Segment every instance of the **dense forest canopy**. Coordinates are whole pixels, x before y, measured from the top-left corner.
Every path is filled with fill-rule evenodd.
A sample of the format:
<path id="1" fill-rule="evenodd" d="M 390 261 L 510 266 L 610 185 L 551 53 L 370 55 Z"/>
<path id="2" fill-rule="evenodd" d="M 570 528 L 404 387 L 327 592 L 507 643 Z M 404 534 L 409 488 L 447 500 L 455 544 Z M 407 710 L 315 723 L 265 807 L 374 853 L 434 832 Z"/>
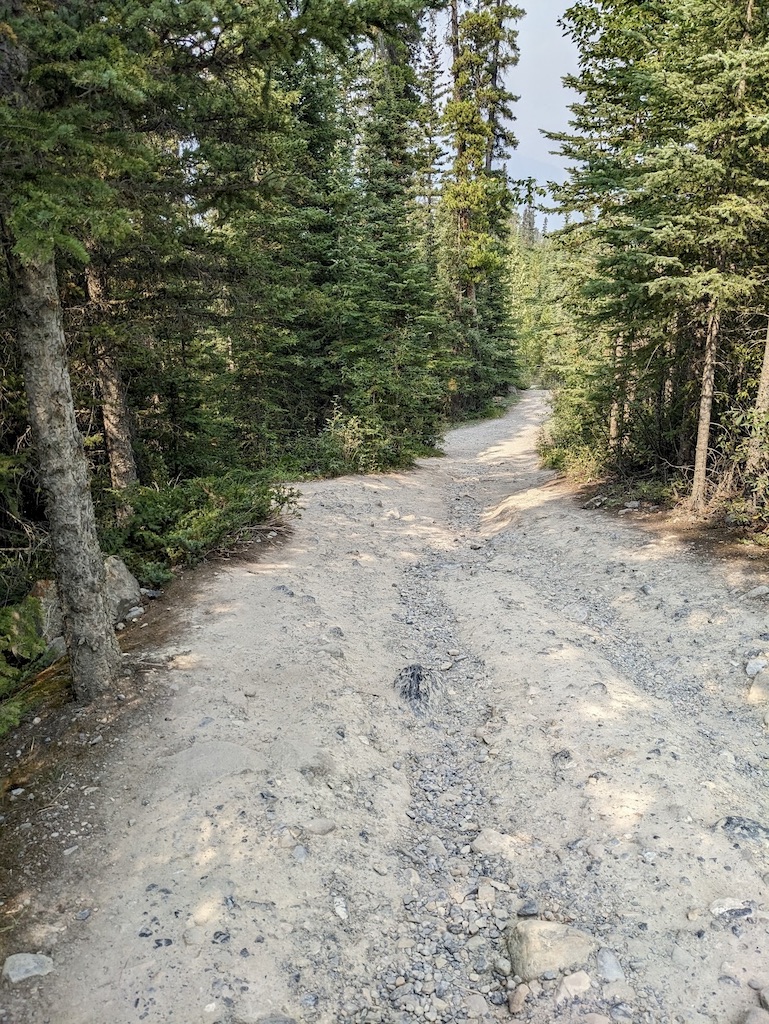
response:
<path id="1" fill-rule="evenodd" d="M 769 400 L 767 218 L 769 110 L 768 12 L 754 0 L 656 0 L 650 3 L 580 0 L 565 11 L 561 26 L 579 51 L 570 132 L 549 137 L 572 171 L 554 194 L 564 227 L 551 236 L 537 225 L 534 182 L 515 182 L 514 79 L 521 8 L 504 0 L 288 0 L 7 0 L 0 4 L 0 299 L 0 603 L 0 695 L 36 666 L 37 646 L 23 639 L 32 581 L 53 574 L 59 585 L 76 689 L 83 697 L 110 686 L 120 655 L 105 611 L 103 554 L 120 554 L 143 584 L 154 586 L 232 533 L 294 501 L 282 482 L 312 475 L 389 469 L 436 450 L 446 422 L 486 414 L 514 385 L 537 379 L 555 387 L 555 413 L 543 450 L 551 464 L 671 484 L 697 511 L 725 502 L 736 519 L 767 517 Z"/>
<path id="2" fill-rule="evenodd" d="M 767 518 L 769 394 L 767 234 L 769 203 L 769 10 L 754 0 L 677 0 L 632 4 L 600 0 L 581 0 L 567 9 L 562 24 L 579 49 L 579 71 L 566 80 L 577 92 L 570 133 L 551 137 L 574 168 L 558 199 L 575 217 L 543 269 L 565 282 L 556 289 L 552 325 L 538 343 L 550 372 L 561 384 L 549 449 L 554 464 L 581 463 L 673 485 L 697 512 L 727 504 L 734 519 Z"/>
<path id="3" fill-rule="evenodd" d="M 300 3 L 221 0 L 12 0 L 0 15 L 0 220 L 5 257 L 0 285 L 3 316 L 0 424 L 0 565 L 5 605 L 22 602 L 34 577 L 55 572 L 63 604 L 70 655 L 90 662 L 74 671 L 81 695 L 104 689 L 116 668 L 117 648 L 105 635 L 102 553 L 121 553 L 144 584 L 161 583 L 171 567 L 213 547 L 222 534 L 291 500 L 279 480 L 407 465 L 415 456 L 435 450 L 446 419 L 479 415 L 517 380 L 506 268 L 508 221 L 514 200 L 505 162 L 513 143 L 507 71 L 517 62 L 516 7 L 496 0 L 431 5 L 407 0 L 310 0 Z M 14 639 L 6 629 L 6 677 L 14 675 Z"/>

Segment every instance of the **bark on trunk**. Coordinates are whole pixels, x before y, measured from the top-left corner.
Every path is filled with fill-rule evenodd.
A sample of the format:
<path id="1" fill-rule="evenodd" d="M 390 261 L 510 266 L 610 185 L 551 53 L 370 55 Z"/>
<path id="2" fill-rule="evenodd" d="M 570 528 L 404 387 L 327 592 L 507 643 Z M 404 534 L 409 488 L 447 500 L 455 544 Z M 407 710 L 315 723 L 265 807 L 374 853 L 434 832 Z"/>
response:
<path id="1" fill-rule="evenodd" d="M 123 490 L 137 482 L 138 476 L 132 443 L 131 414 L 127 403 L 125 390 L 116 356 L 102 351 L 97 358 L 97 368 L 102 401 L 102 413 L 107 449 L 109 458 L 111 482 L 114 489 Z"/>
<path id="2" fill-rule="evenodd" d="M 761 374 L 757 393 L 754 405 L 755 422 L 751 439 L 749 445 L 746 463 L 746 473 L 754 474 L 766 457 L 765 440 L 765 432 L 761 430 L 762 423 L 769 413 L 769 320 L 767 325 Z"/>
<path id="3" fill-rule="evenodd" d="M 712 407 L 714 390 L 715 371 L 719 331 L 719 316 L 715 302 L 710 306 L 705 343 L 705 357 L 702 376 L 701 391 L 693 484 L 690 499 L 690 508 L 696 512 L 704 511 L 706 506 L 707 488 L 707 467 Z"/>
<path id="4" fill-rule="evenodd" d="M 45 496 L 59 592 L 61 599 L 74 688 L 78 699 L 88 700 L 109 689 L 116 680 L 121 658 L 106 600 L 104 562 L 98 541 L 86 459 L 77 426 L 68 368 L 55 264 L 53 258 L 23 264 L 12 256 L 9 262 L 16 303 L 18 338 L 22 358 L 30 421 L 36 441 L 41 482 Z"/>
<path id="5" fill-rule="evenodd" d="M 137 481 L 138 476 L 133 447 L 132 419 L 118 360 L 115 354 L 102 348 L 96 356 L 99 385 L 102 398 L 102 413 L 112 486 L 117 490 L 123 490 Z M 105 288 L 103 280 L 92 264 L 86 268 L 86 279 L 89 299 L 98 310 L 105 307 Z"/>

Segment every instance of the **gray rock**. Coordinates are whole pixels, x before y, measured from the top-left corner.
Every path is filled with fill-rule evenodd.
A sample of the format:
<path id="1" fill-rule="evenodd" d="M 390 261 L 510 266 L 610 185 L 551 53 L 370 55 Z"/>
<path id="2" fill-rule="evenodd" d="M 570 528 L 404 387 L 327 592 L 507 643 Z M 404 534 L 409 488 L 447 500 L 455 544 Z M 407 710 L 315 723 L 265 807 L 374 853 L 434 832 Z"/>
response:
<path id="1" fill-rule="evenodd" d="M 603 948 L 598 951 L 597 960 L 598 975 L 603 981 L 611 983 L 612 982 L 625 980 L 625 976 L 619 961 L 613 951 L 606 948 Z"/>
<path id="2" fill-rule="evenodd" d="M 478 993 L 471 993 L 464 999 L 464 1007 L 468 1017 L 473 1018 L 480 1018 L 484 1016 L 489 1008 L 488 1004 L 484 996 Z"/>
<path id="3" fill-rule="evenodd" d="M 753 588 L 744 595 L 746 598 L 757 599 L 763 598 L 769 595 L 769 586 L 763 585 Z"/>
<path id="4" fill-rule="evenodd" d="M 138 605 L 133 607 L 125 614 L 124 618 L 126 622 L 134 621 L 141 617 L 145 614 L 145 607 Z"/>
<path id="5" fill-rule="evenodd" d="M 46 652 L 46 655 L 52 662 L 65 656 L 67 652 L 66 642 L 64 636 L 57 636 L 52 639 Z"/>
<path id="6" fill-rule="evenodd" d="M 54 970 L 54 964 L 51 958 L 41 954 L 19 953 L 7 957 L 4 963 L 2 971 L 2 980 L 15 984 L 30 978 L 45 976 Z"/>
<path id="7" fill-rule="evenodd" d="M 752 704 L 760 704 L 769 703 L 769 671 L 763 670 L 753 678 L 748 697 L 748 702 Z"/>
<path id="8" fill-rule="evenodd" d="M 762 657 L 753 657 L 748 660 L 745 667 L 745 671 L 749 678 L 753 678 L 763 671 L 769 664 L 766 658 Z"/>
<path id="9" fill-rule="evenodd" d="M 585 963 L 596 950 L 597 944 L 593 937 L 577 929 L 553 922 L 530 919 L 518 921 L 507 933 L 507 945 L 514 972 L 527 982 L 540 977 L 543 972 L 550 970 L 561 972 Z"/>
<path id="10" fill-rule="evenodd" d="M 750 1010 L 743 1022 L 743 1024 L 769 1024 L 769 1012 L 761 1008 L 755 1008 Z"/>
<path id="11" fill-rule="evenodd" d="M 141 606 L 141 589 L 138 582 L 127 568 L 122 560 L 115 556 L 109 556 L 105 561 L 107 592 L 108 603 L 111 611 L 113 623 L 125 620 L 130 610 Z"/>
<path id="12" fill-rule="evenodd" d="M 759 998 L 760 1003 L 762 1008 L 769 1011 L 769 987 L 765 987 L 760 991 Z"/>
<path id="13" fill-rule="evenodd" d="M 528 899 L 517 909 L 517 916 L 526 918 L 531 917 L 537 917 L 540 911 L 538 903 L 533 899 Z"/>
<path id="14" fill-rule="evenodd" d="M 632 1007 L 626 1003 L 619 1003 L 610 1010 L 611 1020 L 618 1022 L 633 1021 L 634 1015 Z"/>

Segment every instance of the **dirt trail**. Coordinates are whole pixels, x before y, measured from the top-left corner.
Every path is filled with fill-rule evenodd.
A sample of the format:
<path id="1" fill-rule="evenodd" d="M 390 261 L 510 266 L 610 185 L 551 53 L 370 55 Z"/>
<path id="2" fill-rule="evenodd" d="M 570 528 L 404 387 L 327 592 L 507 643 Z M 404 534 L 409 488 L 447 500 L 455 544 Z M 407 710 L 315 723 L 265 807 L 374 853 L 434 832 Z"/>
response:
<path id="1" fill-rule="evenodd" d="M 765 706 L 749 704 L 745 662 L 769 646 L 766 599 L 744 596 L 760 582 L 744 566 L 698 559 L 674 539 L 579 507 L 550 473 L 538 470 L 533 443 L 547 410 L 544 395 L 529 392 L 507 417 L 451 432 L 444 459 L 426 461 L 411 473 L 313 483 L 303 488 L 305 511 L 290 541 L 257 560 L 208 574 L 178 641 L 152 656 L 155 681 L 168 692 L 151 717 L 112 748 L 94 794 L 93 835 L 72 852 L 58 897 L 91 913 L 56 915 L 37 927 L 36 946 L 54 956 L 55 973 L 0 996 L 6 1019 L 26 1024 L 250 1024 L 293 1020 L 299 1024 L 407 1024 L 413 1021 L 666 1022 L 737 1024 L 758 1001 L 757 988 L 769 983 L 769 829 Z M 518 920 L 568 922 L 596 940 L 588 957 L 520 985 L 508 960 L 504 934 Z M 402 675 L 432 690 L 421 715 L 393 686 L 406 666 L 422 666 Z"/>

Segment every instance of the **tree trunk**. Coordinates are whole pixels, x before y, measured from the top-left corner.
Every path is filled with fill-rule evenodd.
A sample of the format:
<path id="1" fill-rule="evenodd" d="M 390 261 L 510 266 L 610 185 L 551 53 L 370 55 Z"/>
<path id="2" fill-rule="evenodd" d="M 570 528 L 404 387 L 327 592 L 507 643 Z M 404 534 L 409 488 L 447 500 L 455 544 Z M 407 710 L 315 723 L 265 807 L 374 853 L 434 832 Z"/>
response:
<path id="1" fill-rule="evenodd" d="M 768 319 L 761 374 L 757 393 L 754 405 L 755 421 L 751 438 L 749 445 L 746 463 L 746 473 L 754 474 L 766 457 L 764 445 L 765 432 L 761 429 L 769 411 L 769 321 Z"/>
<path id="2" fill-rule="evenodd" d="M 693 485 L 689 503 L 692 511 L 701 512 L 705 510 L 707 489 L 707 466 L 712 408 L 719 332 L 719 315 L 715 300 L 710 304 L 705 343 L 705 356 L 702 377 Z"/>
<path id="3" fill-rule="evenodd" d="M 138 476 L 132 441 L 132 419 L 116 354 L 101 347 L 96 357 L 97 371 L 102 401 L 102 413 L 112 486 L 117 490 L 123 490 L 137 481 Z M 105 307 L 105 289 L 103 280 L 92 264 L 86 267 L 86 280 L 89 299 L 98 310 Z"/>
<path id="4" fill-rule="evenodd" d="M 114 489 L 123 490 L 137 482 L 138 476 L 132 443 L 131 414 L 127 403 L 125 389 L 116 357 L 112 354 L 102 351 L 97 357 L 97 367 L 99 383 L 102 399 L 102 413 L 107 449 L 109 458 L 111 482 Z"/>
<path id="5" fill-rule="evenodd" d="M 116 679 L 121 657 L 107 605 L 104 562 L 97 538 L 94 508 L 90 492 L 88 469 L 76 420 L 68 368 L 56 270 L 53 257 L 23 264 L 12 255 L 9 261 L 18 317 L 17 326 L 30 419 L 38 455 L 41 484 L 44 492 L 75 693 L 79 700 L 88 700 L 109 689 Z"/>

